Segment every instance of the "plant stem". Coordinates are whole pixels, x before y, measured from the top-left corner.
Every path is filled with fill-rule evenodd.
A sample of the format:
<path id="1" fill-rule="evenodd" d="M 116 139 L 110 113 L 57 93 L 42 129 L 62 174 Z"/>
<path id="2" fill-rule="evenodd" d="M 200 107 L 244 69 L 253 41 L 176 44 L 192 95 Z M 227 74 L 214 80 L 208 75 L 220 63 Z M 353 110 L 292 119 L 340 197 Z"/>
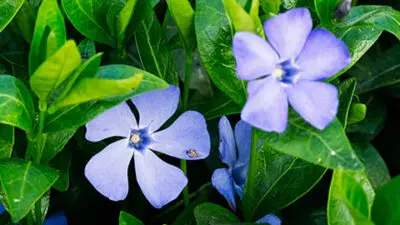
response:
<path id="1" fill-rule="evenodd" d="M 192 52 L 188 51 L 187 53 L 186 51 L 186 63 L 185 78 L 184 83 L 183 102 L 183 111 L 187 110 L 188 105 L 189 93 L 189 89 L 191 77 L 192 59 Z M 183 191 L 183 201 L 186 207 L 189 203 L 189 193 L 188 186 L 186 186 Z M 186 177 L 187 175 L 187 161 L 182 159 L 180 162 L 180 166 L 185 175 Z"/>
<path id="2" fill-rule="evenodd" d="M 248 170 L 248 174 L 253 174 L 256 172 L 254 171 L 255 167 L 253 165 L 256 163 L 257 157 L 258 143 L 258 139 L 256 131 L 256 128 L 252 128 L 251 143 L 250 156 Z M 252 211 L 249 209 L 244 208 L 244 216 L 245 222 L 251 222 L 252 220 Z M 246 185 L 251 182 L 252 183 L 249 179 L 250 178 L 248 175 L 248 180 L 246 181 Z"/>

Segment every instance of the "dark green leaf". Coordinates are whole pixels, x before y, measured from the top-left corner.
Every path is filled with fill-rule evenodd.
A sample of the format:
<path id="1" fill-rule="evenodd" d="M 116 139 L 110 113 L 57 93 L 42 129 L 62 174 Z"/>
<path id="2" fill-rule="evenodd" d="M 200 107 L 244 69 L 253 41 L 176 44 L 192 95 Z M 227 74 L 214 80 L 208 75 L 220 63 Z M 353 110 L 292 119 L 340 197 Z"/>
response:
<path id="1" fill-rule="evenodd" d="M 2 106 L 0 109 L 0 123 L 6 124 L 17 127 L 26 131 L 31 131 L 33 127 L 34 118 L 34 107 L 31 95 L 29 91 L 21 81 L 14 77 L 7 75 L 0 75 L 0 102 Z"/>
<path id="2" fill-rule="evenodd" d="M 63 151 L 56 155 L 52 160 L 50 163 L 51 166 L 59 171 L 59 177 L 57 181 L 52 187 L 58 191 L 64 192 L 62 191 L 67 191 L 69 186 L 69 171 L 71 164 L 72 157 L 72 153 L 68 150 L 63 150 Z"/>
<path id="3" fill-rule="evenodd" d="M 113 1 L 95 0 L 91 1 L 83 0 L 61 0 L 62 4 L 66 14 L 68 18 L 77 30 L 88 38 L 104 44 L 106 44 L 112 47 L 116 47 L 116 39 L 111 36 L 111 32 L 108 28 L 105 18 L 110 5 Z"/>
<path id="4" fill-rule="evenodd" d="M 200 205 L 195 208 L 194 213 L 197 223 L 197 225 L 215 225 L 230 224 L 239 223 L 240 225 L 240 220 L 230 211 L 218 205 L 213 204 L 209 203 L 205 203 Z"/>
<path id="5" fill-rule="evenodd" d="M 132 19 L 135 8 L 137 1 L 138 0 L 126 0 L 125 5 L 122 9 L 118 14 L 116 18 L 116 22 L 117 40 L 117 46 L 118 48 L 122 47 L 123 43 L 125 39 L 125 34 L 129 24 Z"/>
<path id="6" fill-rule="evenodd" d="M 344 128 L 348 127 L 347 126 L 347 122 L 349 115 L 351 105 L 356 86 L 356 81 L 353 77 L 353 79 L 348 79 L 341 83 L 338 89 L 339 89 L 339 104 L 337 116 L 338 120 L 342 123 Z"/>
<path id="7" fill-rule="evenodd" d="M 20 159 L 0 159 L 0 181 L 5 197 L 2 201 L 8 212 L 11 214 L 13 222 L 17 222 L 27 215 L 27 214 L 34 204 L 37 201 L 46 193 L 57 180 L 58 176 L 58 172 L 55 170 L 45 165 L 39 165 Z"/>
<path id="8" fill-rule="evenodd" d="M 22 6 L 18 12 L 15 17 L 15 25 L 21 35 L 27 42 L 31 43 L 34 31 L 36 18 L 36 12 L 30 4 L 25 0 Z"/>
<path id="9" fill-rule="evenodd" d="M 249 170 L 243 195 L 243 206 L 246 218 L 250 221 L 254 221 L 263 217 L 268 213 L 275 212 L 289 205 L 312 189 L 325 173 L 326 169 L 322 167 L 312 164 L 295 157 L 283 154 L 272 149 L 266 145 L 264 145 L 254 153 L 257 155 L 252 158 L 257 159 L 249 166 Z"/>
<path id="10" fill-rule="evenodd" d="M 233 26 L 226 13 L 222 1 L 206 0 L 198 0 L 196 3 L 195 26 L 199 53 L 206 68 L 212 80 L 218 88 L 224 92 L 229 97 L 241 106 L 245 103 L 247 94 L 246 89 L 245 82 L 240 80 L 236 75 L 236 65 L 232 50 Z"/>
<path id="11" fill-rule="evenodd" d="M 332 21 L 334 17 L 334 13 L 336 6 L 343 0 L 315 0 L 315 5 L 316 11 L 321 21 L 322 26 L 323 25 L 326 24 L 331 24 Z"/>
<path id="12" fill-rule="evenodd" d="M 79 43 L 78 47 L 81 54 L 82 59 L 82 63 L 83 63 L 92 57 L 96 54 L 96 50 L 94 41 L 93 41 L 89 39 L 85 39 Z"/>
<path id="13" fill-rule="evenodd" d="M 24 0 L 3 0 L 0 5 L 0 13 L 1 11 L 0 18 L 0 31 L 1 33 L 4 29 L 11 21 L 17 13 L 19 9 L 20 9 L 24 2 Z"/>
<path id="14" fill-rule="evenodd" d="M 145 225 L 142 222 L 135 217 L 125 212 L 121 211 L 120 214 L 119 221 L 119 225 Z"/>
<path id="15" fill-rule="evenodd" d="M 144 73 L 142 81 L 137 89 L 126 95 L 105 100 L 93 101 L 69 107 L 57 113 L 48 116 L 45 128 L 45 132 L 52 132 L 77 128 L 85 124 L 103 112 L 138 94 L 153 90 L 167 88 L 168 84 L 164 81 L 148 73 L 133 67 L 125 65 L 110 65 L 110 66 L 102 66 L 96 76 L 97 78 L 112 79 L 123 79 L 131 77 L 139 73 Z"/>
<path id="16" fill-rule="evenodd" d="M 35 72 L 31 77 L 30 82 L 32 89 L 37 95 L 41 100 L 47 101 L 54 92 L 69 76 L 74 70 L 80 66 L 81 61 L 81 57 L 77 47 L 74 41 L 67 41 L 64 46 L 59 49 L 55 54 L 50 57 L 42 64 L 38 68 Z"/>
<path id="17" fill-rule="evenodd" d="M 175 64 L 173 56 L 168 49 L 167 42 L 165 35 L 163 34 L 163 30 L 154 12 L 150 10 L 148 15 L 141 21 L 135 32 L 135 37 L 136 45 L 140 58 L 143 69 L 150 72 L 159 77 L 167 81 L 169 84 L 178 85 L 178 76 L 176 72 Z"/>
<path id="18" fill-rule="evenodd" d="M 14 127 L 8 125 L 0 124 L 0 158 L 7 158 L 11 157 L 14 145 Z"/>
<path id="19" fill-rule="evenodd" d="M 275 14 L 275 15 L 279 13 L 281 2 L 281 0 L 260 0 L 260 5 L 265 12 L 269 14 Z"/>
<path id="20" fill-rule="evenodd" d="M 336 170 L 333 175 L 329 194 L 328 207 L 328 223 L 331 225 L 374 225 L 369 219 L 370 217 L 370 211 L 375 194 L 363 172 L 351 172 L 340 170 Z"/>
<path id="21" fill-rule="evenodd" d="M 281 134 L 264 132 L 258 131 L 260 139 L 264 141 L 264 145 L 268 146 L 275 150 L 291 155 L 312 163 L 328 168 L 337 169 L 341 168 L 349 170 L 362 170 L 363 166 L 358 159 L 352 148 L 341 124 L 337 119 L 333 120 L 331 124 L 322 131 L 318 130 L 307 123 L 299 116 L 293 113 L 289 113 L 291 114 L 285 133 Z"/>
<path id="22" fill-rule="evenodd" d="M 39 218 L 41 223 L 42 223 L 45 221 L 47 213 L 49 208 L 50 202 L 50 192 L 46 192 L 46 194 L 42 197 L 41 197 L 39 201 L 40 201 L 40 212 L 41 218 Z M 38 209 L 36 203 L 29 212 L 34 220 L 37 221 L 36 217 L 37 213 L 36 215 Z"/>
<path id="23" fill-rule="evenodd" d="M 29 73 L 33 74 L 38 67 L 49 57 L 53 55 L 59 48 L 63 46 L 66 41 L 66 30 L 63 16 L 59 8 L 56 0 L 43 0 L 39 9 L 36 22 L 32 41 L 30 49 L 29 60 Z"/>
<path id="24" fill-rule="evenodd" d="M 393 180 L 390 181 L 384 186 L 377 191 L 376 198 L 373 207 L 372 214 L 372 218 L 376 225 L 395 225 L 400 224 L 400 213 L 399 215 L 400 207 L 400 176 L 396 176 Z"/>
<path id="25" fill-rule="evenodd" d="M 357 78 L 359 84 L 357 88 L 357 93 L 363 93 L 387 86 L 396 84 L 400 82 L 400 61 L 398 60 L 400 56 L 400 44 L 397 44 L 381 55 L 375 56 L 373 61 L 371 62 L 362 59 L 358 64 L 348 71 L 349 74 Z"/>
<path id="26" fill-rule="evenodd" d="M 43 152 L 42 156 L 41 161 L 42 162 L 46 164 L 56 156 L 59 152 L 63 150 L 64 147 L 73 136 L 75 134 L 76 130 L 70 130 L 66 131 L 58 132 L 45 133 L 45 138 Z"/>

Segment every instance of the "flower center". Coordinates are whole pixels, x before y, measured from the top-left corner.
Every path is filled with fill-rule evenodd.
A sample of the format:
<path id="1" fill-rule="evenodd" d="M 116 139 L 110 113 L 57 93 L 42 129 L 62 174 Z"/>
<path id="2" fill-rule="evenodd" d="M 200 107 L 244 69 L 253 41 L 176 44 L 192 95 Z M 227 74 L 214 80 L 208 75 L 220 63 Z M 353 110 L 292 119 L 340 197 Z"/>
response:
<path id="1" fill-rule="evenodd" d="M 277 64 L 275 71 L 272 74 L 273 76 L 283 83 L 288 84 L 293 84 L 297 82 L 298 78 L 299 71 L 299 67 L 292 61 L 294 60 L 287 60 Z"/>
<path id="2" fill-rule="evenodd" d="M 130 133 L 129 140 L 129 147 L 133 148 L 138 151 L 142 151 L 146 149 L 148 145 L 152 142 L 152 139 L 150 135 L 147 130 L 148 129 L 132 129 Z"/>

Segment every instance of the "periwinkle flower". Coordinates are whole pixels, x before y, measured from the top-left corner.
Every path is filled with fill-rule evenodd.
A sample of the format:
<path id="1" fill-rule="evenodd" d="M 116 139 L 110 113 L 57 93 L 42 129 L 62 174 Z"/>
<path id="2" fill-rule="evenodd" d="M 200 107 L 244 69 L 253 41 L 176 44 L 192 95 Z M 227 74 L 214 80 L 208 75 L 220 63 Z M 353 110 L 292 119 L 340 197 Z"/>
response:
<path id="1" fill-rule="evenodd" d="M 304 8 L 296 8 L 288 11 L 266 21 L 264 25 L 264 30 L 269 42 L 256 35 L 248 32 L 236 32 L 233 41 L 233 50 L 237 65 L 237 74 L 240 79 L 248 81 L 248 99 L 241 113 L 241 118 L 250 124 L 265 131 L 273 131 L 281 133 L 285 131 L 288 118 L 288 103 L 309 123 L 322 131 L 336 116 L 338 105 L 338 90 L 332 85 L 321 81 L 332 76 L 350 64 L 351 58 L 346 45 L 327 30 L 319 28 L 312 31 L 312 21 L 309 11 Z"/>
<path id="2" fill-rule="evenodd" d="M 242 120 L 236 124 L 234 132 L 227 118 L 224 115 L 219 122 L 219 127 L 220 143 L 219 148 L 222 162 L 229 168 L 221 168 L 215 170 L 212 176 L 212 184 L 218 191 L 228 202 L 231 207 L 236 211 L 235 192 L 242 200 L 242 195 L 247 175 L 250 155 L 251 137 L 251 126 Z M 280 225 L 281 223 L 280 219 L 276 216 L 272 214 L 268 214 L 256 223 L 268 223 L 272 225 Z M 236 156 L 238 151 L 238 157 Z"/>
<path id="3" fill-rule="evenodd" d="M 122 137 L 124 138 L 111 144 L 93 157 L 87 164 L 85 170 L 86 177 L 99 192 L 111 200 L 116 201 L 125 199 L 128 193 L 129 186 L 128 181 L 128 167 L 133 156 L 134 160 L 137 181 L 143 193 L 153 207 L 160 208 L 175 199 L 187 184 L 188 180 L 180 169 L 161 160 L 152 150 L 177 158 L 187 160 L 197 160 L 206 158 L 209 154 L 210 148 L 210 139 L 204 118 L 200 113 L 193 111 L 184 112 L 171 126 L 163 130 L 159 129 L 175 112 L 179 102 L 179 88 L 171 85 L 168 89 L 151 91 L 134 97 L 131 100 L 139 112 L 139 122 L 125 102 L 103 113 L 87 124 L 86 140 L 96 142 L 111 137 Z"/>

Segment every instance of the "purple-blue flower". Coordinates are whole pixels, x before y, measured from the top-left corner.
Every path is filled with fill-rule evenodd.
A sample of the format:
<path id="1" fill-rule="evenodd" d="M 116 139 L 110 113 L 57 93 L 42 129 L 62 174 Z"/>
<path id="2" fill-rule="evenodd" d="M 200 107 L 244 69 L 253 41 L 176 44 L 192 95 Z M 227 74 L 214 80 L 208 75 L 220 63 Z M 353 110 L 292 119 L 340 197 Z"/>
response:
<path id="1" fill-rule="evenodd" d="M 252 127 L 244 121 L 242 120 L 236 124 L 234 132 L 227 118 L 224 115 L 219 122 L 219 127 L 220 143 L 219 148 L 222 162 L 227 165 L 228 168 L 221 168 L 215 170 L 212 176 L 212 183 L 221 195 L 223 195 L 233 209 L 236 210 L 235 192 L 242 200 L 242 195 L 247 175 L 250 155 L 251 137 L 251 131 Z M 268 214 L 256 223 L 269 223 L 272 225 L 280 225 L 281 223 L 280 219 L 276 216 L 272 214 Z"/>
<path id="2" fill-rule="evenodd" d="M 132 98 L 131 100 L 139 112 L 138 122 L 128 106 L 125 102 L 103 113 L 87 124 L 86 140 L 96 142 L 111 137 L 122 137 L 124 138 L 109 145 L 99 153 L 92 157 L 86 166 L 85 171 L 86 177 L 99 192 L 111 200 L 116 201 L 125 199 L 128 193 L 129 186 L 128 181 L 128 167 L 133 156 L 137 181 L 142 191 L 153 207 L 160 208 L 177 198 L 179 194 L 187 184 L 187 179 L 180 169 L 161 160 L 152 150 L 177 158 L 187 160 L 197 160 L 206 158 L 209 154 L 210 148 L 210 139 L 204 118 L 200 113 L 193 111 L 188 111 L 184 113 L 168 128 L 160 130 L 161 126 L 174 114 L 178 106 L 180 93 L 178 88 L 173 85 L 166 89 L 148 92 Z"/>
<path id="3" fill-rule="evenodd" d="M 66 218 L 64 213 L 62 212 L 58 212 L 60 213 L 57 213 L 48 218 L 44 221 L 43 225 L 67 225 L 67 218 Z M 5 211 L 5 209 L 1 203 L 0 204 L 0 214 L 4 213 Z"/>
<path id="4" fill-rule="evenodd" d="M 334 75 L 350 64 L 351 58 L 346 45 L 327 30 L 318 28 L 312 31 L 312 21 L 309 11 L 303 7 L 288 11 L 266 21 L 264 25 L 264 30 L 269 42 L 256 35 L 248 32 L 236 32 L 233 41 L 233 50 L 237 65 L 237 74 L 240 79 L 248 81 L 248 99 L 241 113 L 241 118 L 250 124 L 265 131 L 273 131 L 281 133 L 285 130 L 288 118 L 288 103 L 309 123 L 315 127 L 322 130 L 336 117 L 338 105 L 338 92 L 335 86 L 321 81 Z"/>

